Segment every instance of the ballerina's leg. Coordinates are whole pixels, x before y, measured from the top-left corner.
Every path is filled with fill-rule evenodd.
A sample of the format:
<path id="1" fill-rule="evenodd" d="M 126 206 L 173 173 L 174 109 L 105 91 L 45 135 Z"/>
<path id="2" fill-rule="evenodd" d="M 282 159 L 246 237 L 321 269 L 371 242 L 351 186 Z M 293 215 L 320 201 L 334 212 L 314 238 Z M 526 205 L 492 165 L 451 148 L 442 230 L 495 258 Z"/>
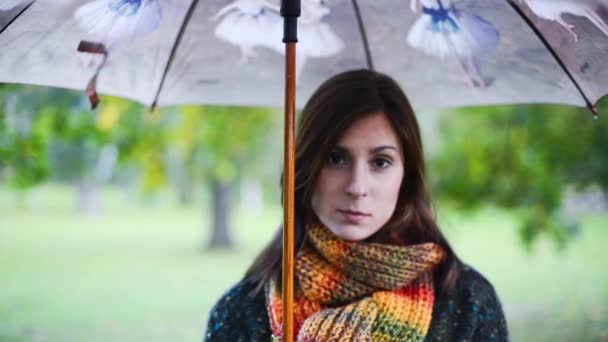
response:
<path id="1" fill-rule="evenodd" d="M 467 86 L 471 87 L 475 87 L 475 83 L 468 70 L 466 63 L 463 56 L 459 55 L 456 48 L 453 43 L 448 32 L 442 30 L 442 34 L 446 42 L 447 43 L 452 54 L 455 58 L 458 66 L 464 76 L 465 76 L 463 80 Z"/>
<path id="2" fill-rule="evenodd" d="M 239 65 L 243 65 L 247 63 L 251 57 L 252 58 L 253 58 L 257 56 L 256 51 L 255 53 L 254 47 L 248 44 L 244 44 L 240 46 L 241 53 L 241 57 L 239 61 Z"/>
<path id="3" fill-rule="evenodd" d="M 474 75 L 473 78 L 476 79 L 477 86 L 481 88 L 486 88 L 488 84 L 488 83 L 481 70 L 480 61 L 478 57 L 476 56 L 470 56 L 469 58 L 468 56 L 469 68 L 470 72 Z"/>

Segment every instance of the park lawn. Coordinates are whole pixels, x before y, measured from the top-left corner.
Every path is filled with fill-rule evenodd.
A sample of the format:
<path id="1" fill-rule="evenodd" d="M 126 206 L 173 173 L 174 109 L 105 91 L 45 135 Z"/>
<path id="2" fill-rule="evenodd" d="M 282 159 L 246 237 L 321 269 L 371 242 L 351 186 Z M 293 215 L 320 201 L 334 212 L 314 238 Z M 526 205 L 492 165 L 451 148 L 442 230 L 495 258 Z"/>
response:
<path id="1" fill-rule="evenodd" d="M 132 199 L 119 197 L 112 190 L 106 195 L 113 201 L 102 217 L 82 217 L 74 213 L 71 202 L 71 189 L 46 188 L 57 200 L 46 207 L 48 193 L 40 192 L 32 194 L 35 210 L 16 211 L 5 192 L 0 196 L 0 341 L 27 341 L 31 340 L 54 341 L 195 341 L 200 339 L 209 310 L 221 292 L 241 274 L 257 248 L 272 233 L 258 228 L 276 226 L 280 213 L 275 209 L 260 217 L 243 216 L 236 219 L 240 238 L 236 250 L 228 252 L 204 250 L 206 235 L 203 224 L 204 211 L 195 209 L 180 209 L 163 205 L 152 205 L 147 208 L 136 208 L 128 204 Z"/>
<path id="2" fill-rule="evenodd" d="M 270 239 L 282 217 L 279 206 L 268 207 L 262 215 L 239 213 L 235 219 L 236 248 L 231 251 L 210 251 L 203 248 L 207 235 L 206 214 L 201 208 L 178 209 L 168 201 L 135 207 L 134 201 L 116 190 L 106 189 L 102 195 L 107 203 L 103 216 L 83 217 L 76 214 L 71 206 L 72 192 L 68 187 L 44 186 L 29 195 L 29 209 L 16 210 L 10 193 L 0 187 L 0 341 L 197 341 L 201 339 L 208 312 L 215 301 L 228 286 L 237 281 L 262 245 Z M 608 237 L 606 226 L 608 215 L 587 215 L 581 232 L 562 253 L 557 253 L 550 242 L 540 240 L 532 254 L 527 254 L 518 241 L 515 232 L 516 220 L 506 213 L 489 208 L 469 216 L 439 212 L 439 220 L 458 254 L 492 281 L 504 305 L 513 341 L 604 340 L 608 338 L 607 308 L 608 300 L 608 274 L 603 249 Z"/>
<path id="3" fill-rule="evenodd" d="M 608 263 L 604 253 L 608 235 L 608 217 L 607 213 L 581 216 L 582 223 L 580 233 L 572 239 L 564 250 L 559 251 L 554 241 L 544 237 L 535 242 L 531 252 L 527 252 L 522 246 L 516 233 L 517 221 L 512 215 L 487 207 L 480 212 L 470 215 L 439 215 L 441 224 L 458 255 L 466 262 L 472 265 L 492 282 L 503 303 L 513 341 L 606 341 L 608 337 L 608 271 Z"/>

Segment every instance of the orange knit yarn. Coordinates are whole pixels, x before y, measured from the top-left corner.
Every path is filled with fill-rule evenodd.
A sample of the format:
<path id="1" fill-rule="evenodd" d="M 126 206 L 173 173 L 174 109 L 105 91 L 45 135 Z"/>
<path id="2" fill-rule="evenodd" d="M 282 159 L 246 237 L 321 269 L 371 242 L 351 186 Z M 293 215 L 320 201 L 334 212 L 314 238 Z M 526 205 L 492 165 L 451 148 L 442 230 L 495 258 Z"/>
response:
<path id="1" fill-rule="evenodd" d="M 431 243 L 408 246 L 393 246 L 380 244 L 348 242 L 339 239 L 325 227 L 315 226 L 309 229 L 309 245 L 296 257 L 296 270 L 297 286 L 295 290 L 294 327 L 298 342 L 318 341 L 422 341 L 427 333 L 431 318 L 434 296 L 432 281 L 432 269 L 443 259 L 444 253 L 440 247 Z M 267 307 L 273 336 L 281 336 L 282 312 L 282 300 L 275 283 L 271 282 L 267 286 Z"/>

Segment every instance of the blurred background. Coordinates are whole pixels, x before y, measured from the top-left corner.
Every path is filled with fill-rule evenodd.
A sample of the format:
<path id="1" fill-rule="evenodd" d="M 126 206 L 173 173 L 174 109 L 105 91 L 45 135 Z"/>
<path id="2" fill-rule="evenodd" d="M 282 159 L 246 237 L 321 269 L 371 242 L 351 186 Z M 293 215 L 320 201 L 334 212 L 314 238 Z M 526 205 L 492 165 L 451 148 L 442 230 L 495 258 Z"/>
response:
<path id="1" fill-rule="evenodd" d="M 146 108 L 128 101 L 105 96 L 96 112 L 89 110 L 86 98 L 79 92 L 26 86 L 0 85 L 0 341 L 201 341 L 209 312 L 222 293 L 235 283 L 282 223 L 279 182 L 283 155 L 283 112 L 275 109 L 225 107 L 177 107 L 150 112 Z M 484 274 L 494 285 L 502 301 L 513 341 L 608 341 L 608 264 L 604 248 L 608 240 L 608 99 L 600 103 L 598 121 L 585 109 L 548 105 L 478 107 L 419 114 L 437 220 L 461 258 Z"/>

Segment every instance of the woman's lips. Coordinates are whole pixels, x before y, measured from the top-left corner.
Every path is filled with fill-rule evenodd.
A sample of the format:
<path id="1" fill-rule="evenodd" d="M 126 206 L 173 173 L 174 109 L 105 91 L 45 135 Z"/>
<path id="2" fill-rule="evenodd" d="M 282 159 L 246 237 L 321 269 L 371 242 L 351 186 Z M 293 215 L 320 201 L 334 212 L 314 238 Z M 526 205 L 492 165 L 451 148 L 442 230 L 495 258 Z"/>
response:
<path id="1" fill-rule="evenodd" d="M 341 216 L 343 220 L 349 223 L 354 224 L 358 224 L 360 223 L 370 216 L 371 215 L 367 214 L 357 211 L 348 210 L 344 210 L 338 209 L 337 211 Z"/>

